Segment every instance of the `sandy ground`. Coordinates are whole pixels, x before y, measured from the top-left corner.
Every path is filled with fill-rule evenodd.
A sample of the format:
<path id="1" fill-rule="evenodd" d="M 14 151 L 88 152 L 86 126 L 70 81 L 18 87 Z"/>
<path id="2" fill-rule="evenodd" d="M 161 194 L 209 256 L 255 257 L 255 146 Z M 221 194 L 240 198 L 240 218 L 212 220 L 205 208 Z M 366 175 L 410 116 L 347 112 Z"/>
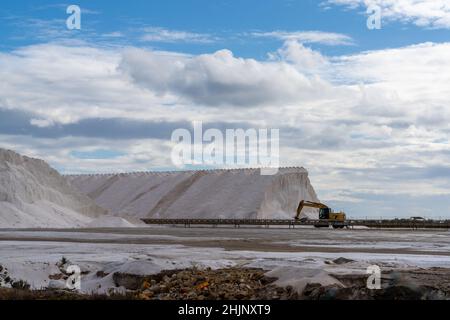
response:
<path id="1" fill-rule="evenodd" d="M 261 268 L 268 270 L 276 270 L 282 268 L 294 269 L 293 277 L 319 269 L 327 274 L 364 275 L 368 266 L 375 264 L 380 266 L 382 272 L 390 272 L 394 270 L 411 270 L 437 268 L 450 268 L 450 231 L 375 230 L 344 230 L 305 228 L 290 229 L 280 228 L 194 228 L 153 226 L 144 228 L 110 229 L 34 230 L 0 230 L 0 264 L 7 268 L 11 278 L 27 281 L 34 288 L 44 288 L 50 285 L 49 276 L 59 272 L 57 264 L 63 256 L 73 264 L 79 265 L 83 271 L 82 291 L 87 292 L 103 292 L 115 286 L 111 278 L 98 276 L 99 271 L 108 273 L 121 272 L 133 274 L 154 274 L 163 270 L 186 268 L 193 266 L 219 268 L 238 266 Z M 340 257 L 353 260 L 344 264 L 335 264 L 330 261 Z"/>

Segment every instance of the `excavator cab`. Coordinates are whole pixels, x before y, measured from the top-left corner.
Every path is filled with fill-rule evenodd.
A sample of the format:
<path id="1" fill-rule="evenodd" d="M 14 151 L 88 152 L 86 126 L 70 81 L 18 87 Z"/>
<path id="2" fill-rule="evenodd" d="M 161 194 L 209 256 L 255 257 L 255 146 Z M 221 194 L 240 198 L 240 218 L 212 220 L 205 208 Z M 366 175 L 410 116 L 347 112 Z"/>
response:
<path id="1" fill-rule="evenodd" d="M 328 208 L 320 208 L 319 211 L 319 219 L 330 219 L 330 213 L 332 213 L 330 208 L 326 207 Z"/>

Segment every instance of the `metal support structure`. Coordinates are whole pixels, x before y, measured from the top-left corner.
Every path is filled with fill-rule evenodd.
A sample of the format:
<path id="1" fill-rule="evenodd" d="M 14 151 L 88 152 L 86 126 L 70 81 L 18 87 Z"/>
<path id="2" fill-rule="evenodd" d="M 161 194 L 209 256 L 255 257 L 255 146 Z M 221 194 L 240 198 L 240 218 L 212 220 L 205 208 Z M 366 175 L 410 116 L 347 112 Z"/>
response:
<path id="1" fill-rule="evenodd" d="M 405 219 L 384 219 L 380 220 L 360 219 L 351 219 L 344 222 L 338 222 L 326 220 L 312 220 L 300 221 L 289 219 L 142 219 L 146 224 L 169 225 L 183 225 L 187 228 L 189 228 L 193 225 L 209 225 L 215 227 L 219 225 L 232 225 L 236 228 L 240 228 L 242 225 L 255 226 L 263 226 L 268 229 L 271 226 L 288 226 L 289 228 L 294 228 L 298 225 L 313 226 L 336 226 L 347 227 L 353 229 L 354 226 L 363 226 L 371 228 L 404 228 L 416 230 L 417 229 L 424 229 L 428 228 L 433 229 L 450 229 L 450 220 L 429 220 L 417 221 Z"/>

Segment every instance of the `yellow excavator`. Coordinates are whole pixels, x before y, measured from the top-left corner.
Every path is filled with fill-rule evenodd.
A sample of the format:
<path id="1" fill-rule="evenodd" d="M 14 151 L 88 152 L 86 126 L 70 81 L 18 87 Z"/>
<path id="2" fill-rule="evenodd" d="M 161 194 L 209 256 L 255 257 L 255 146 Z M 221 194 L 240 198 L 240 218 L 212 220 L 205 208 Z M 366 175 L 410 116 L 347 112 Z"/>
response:
<path id="1" fill-rule="evenodd" d="M 310 207 L 319 209 L 319 219 L 318 223 L 314 224 L 315 227 L 329 227 L 330 225 L 334 228 L 343 228 L 348 226 L 348 223 L 346 221 L 346 214 L 343 212 L 333 212 L 333 210 L 326 205 L 322 203 L 309 201 L 301 200 L 299 204 L 297 209 L 297 213 L 295 217 L 294 216 L 295 220 L 305 221 L 307 218 L 300 219 L 300 215 L 304 207 Z"/>

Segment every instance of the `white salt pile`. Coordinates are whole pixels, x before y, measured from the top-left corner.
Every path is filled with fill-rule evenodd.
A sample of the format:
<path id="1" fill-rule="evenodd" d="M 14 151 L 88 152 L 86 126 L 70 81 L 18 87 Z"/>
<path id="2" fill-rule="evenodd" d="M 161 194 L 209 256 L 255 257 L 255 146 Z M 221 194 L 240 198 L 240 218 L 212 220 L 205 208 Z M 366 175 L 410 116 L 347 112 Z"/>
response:
<path id="1" fill-rule="evenodd" d="M 70 228 L 84 226 L 95 218 L 108 212 L 98 206 L 89 198 L 71 186 L 66 179 L 48 165 L 44 161 L 22 156 L 12 151 L 0 149 L 0 228 L 61 228 L 66 227 Z"/>
<path id="2" fill-rule="evenodd" d="M 114 215 L 123 217 L 146 218 L 245 218 L 275 219 L 279 218 L 292 219 L 295 213 L 300 200 L 318 201 L 316 194 L 309 180 L 307 171 L 303 168 L 281 168 L 276 175 L 268 176 L 261 175 L 259 169 L 215 170 L 197 171 L 91 175 L 79 175 L 67 176 L 68 180 L 82 192 L 95 200 L 98 205 L 107 209 Z M 304 214 L 313 217 L 317 214 L 316 210 L 307 208 Z"/>
<path id="3" fill-rule="evenodd" d="M 0 149 L 0 228 L 61 228 L 90 227 L 94 228 L 111 227 L 132 227 L 136 224 L 132 222 L 142 218 L 236 218 L 274 219 L 278 218 L 291 219 L 294 215 L 300 200 L 318 201 L 316 194 L 309 180 L 307 171 L 303 168 L 281 168 L 276 175 L 261 175 L 259 169 L 213 170 L 207 171 L 165 172 L 99 175 L 76 175 L 63 177 L 43 161 L 22 156 L 12 151 Z M 313 218 L 318 214 L 312 209 L 306 209 L 304 214 Z M 106 213 L 108 209 L 112 215 L 123 219 L 107 216 L 94 220 Z"/>

